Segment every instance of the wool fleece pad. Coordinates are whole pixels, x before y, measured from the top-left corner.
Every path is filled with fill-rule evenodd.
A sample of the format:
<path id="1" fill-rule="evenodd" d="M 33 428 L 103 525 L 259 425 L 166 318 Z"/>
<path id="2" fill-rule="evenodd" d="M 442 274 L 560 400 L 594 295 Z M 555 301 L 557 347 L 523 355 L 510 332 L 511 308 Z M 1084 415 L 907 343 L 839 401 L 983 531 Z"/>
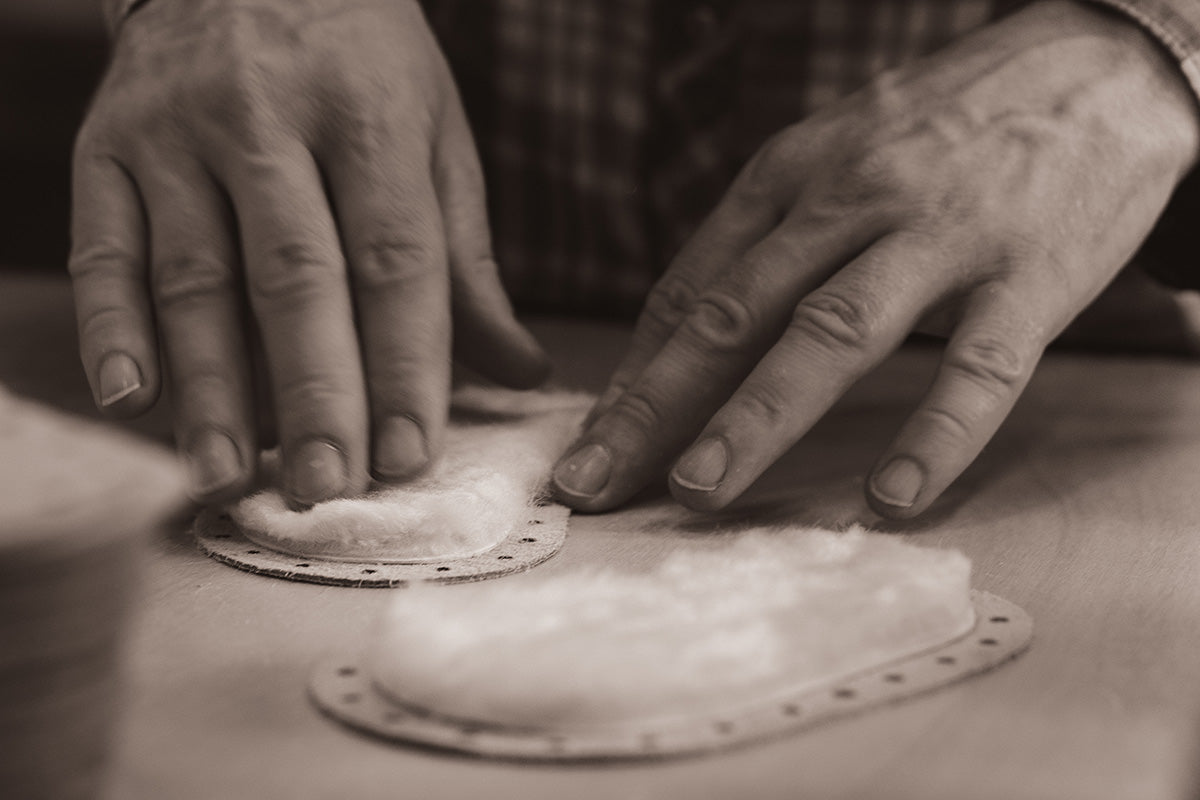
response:
<path id="1" fill-rule="evenodd" d="M 816 720 L 940 685 L 1003 661 L 1028 644 L 1030 628 L 1023 612 L 995 597 L 971 594 L 969 560 L 955 551 L 925 549 L 856 527 L 843 533 L 812 529 L 758 529 L 734 535 L 722 547 L 680 549 L 650 572 L 582 571 L 520 582 L 407 592 L 395 598 L 368 651 L 356 661 L 332 659 L 315 672 L 311 690 L 318 705 L 338 719 L 381 735 L 485 755 L 542 759 L 581 759 L 659 756 L 701 751 L 774 735 Z"/>
<path id="2" fill-rule="evenodd" d="M 329 579 L 317 582 L 397 585 L 392 572 L 411 577 L 427 572 L 432 579 L 464 580 L 491 575 L 446 566 L 450 563 L 486 565 L 497 575 L 547 558 L 546 544 L 563 540 L 551 528 L 565 528 L 567 513 L 543 504 L 544 489 L 552 464 L 578 432 L 582 418 L 594 399 L 589 395 L 560 392 L 520 392 L 488 387 L 469 387 L 455 392 L 443 453 L 428 474 L 403 485 L 377 485 L 363 497 L 325 501 L 305 510 L 291 510 L 278 490 L 270 489 L 245 498 L 227 509 L 227 526 L 217 517 L 196 526 L 202 547 L 217 557 L 254 570 L 302 580 Z M 436 565 L 427 570 L 369 570 L 374 580 L 333 580 L 348 570 L 335 565 Z M 271 564 L 298 561 L 287 575 L 270 571 Z M 523 545 L 508 548 L 495 559 L 479 559 L 506 543 Z M 273 468 L 268 454 L 267 472 Z"/>

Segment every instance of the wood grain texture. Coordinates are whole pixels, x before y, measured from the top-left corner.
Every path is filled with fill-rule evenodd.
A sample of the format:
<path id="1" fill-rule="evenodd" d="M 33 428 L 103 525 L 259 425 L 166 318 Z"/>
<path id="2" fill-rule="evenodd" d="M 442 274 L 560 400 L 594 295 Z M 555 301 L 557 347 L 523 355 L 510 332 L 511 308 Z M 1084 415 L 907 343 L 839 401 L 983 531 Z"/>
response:
<path id="1" fill-rule="evenodd" d="M 1012 416 L 980 459 L 925 519 L 896 529 L 920 544 L 958 547 L 975 561 L 975 587 L 1009 598 L 1033 615 L 1038 633 L 1030 653 L 1003 669 L 933 695 L 743 751 L 681 762 L 621 768 L 559 768 L 487 763 L 389 747 L 329 725 L 303 700 L 308 669 L 326 652 L 352 648 L 366 637 L 389 592 L 332 588 L 264 579 L 219 565 L 196 551 L 180 523 L 175 535 L 158 539 L 148 568 L 129 658 L 130 675 L 113 798 L 297 797 L 694 798 L 1095 798 L 1183 799 L 1197 796 L 1200 755 L 1200 499 L 1200 367 L 1192 362 L 1050 354 Z M 539 571 L 597 562 L 651 563 L 694 537 L 745 518 L 835 525 L 859 518 L 874 523 L 861 498 L 862 476 L 923 390 L 937 361 L 937 348 L 906 348 L 858 386 L 730 513 L 704 518 L 654 498 L 612 515 L 574 517 L 566 548 Z M 62 283 L 5 279 L 0 288 L 0 379 L 67 408 L 87 407 L 70 327 L 69 294 Z M 547 321 L 534 327 L 559 364 L 562 384 L 596 390 L 621 353 L 627 332 L 589 324 Z M 166 430 L 160 415 L 141 428 L 158 436 Z"/>

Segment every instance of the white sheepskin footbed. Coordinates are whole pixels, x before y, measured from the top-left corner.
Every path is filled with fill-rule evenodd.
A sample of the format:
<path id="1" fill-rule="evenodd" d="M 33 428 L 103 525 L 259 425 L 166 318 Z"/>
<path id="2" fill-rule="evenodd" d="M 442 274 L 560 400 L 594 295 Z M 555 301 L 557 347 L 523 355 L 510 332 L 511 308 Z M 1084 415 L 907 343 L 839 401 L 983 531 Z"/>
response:
<path id="1" fill-rule="evenodd" d="M 731 536 L 726 545 L 677 551 L 651 572 L 632 574 L 597 569 L 532 580 L 406 591 L 395 596 L 368 655 L 368 669 L 377 688 L 395 701 L 450 718 L 511 728 L 558 729 L 621 726 L 719 713 L 809 686 L 816 686 L 945 644 L 971 630 L 970 562 L 959 552 L 912 547 L 897 536 L 869 533 L 858 527 L 842 533 L 813 529 L 758 529 Z"/>
<path id="2" fill-rule="evenodd" d="M 577 434 L 581 421 L 594 399 L 589 395 L 563 392 L 520 392 L 488 387 L 468 387 L 454 393 L 453 411 L 442 456 L 428 474 L 412 482 L 396 486 L 380 485 L 361 498 L 331 500 L 301 511 L 291 510 L 278 490 L 257 493 L 233 505 L 229 513 L 248 538 L 271 549 L 310 558 L 370 563 L 398 563 L 465 558 L 492 549 L 526 518 L 528 508 L 540 497 L 553 463 Z"/>

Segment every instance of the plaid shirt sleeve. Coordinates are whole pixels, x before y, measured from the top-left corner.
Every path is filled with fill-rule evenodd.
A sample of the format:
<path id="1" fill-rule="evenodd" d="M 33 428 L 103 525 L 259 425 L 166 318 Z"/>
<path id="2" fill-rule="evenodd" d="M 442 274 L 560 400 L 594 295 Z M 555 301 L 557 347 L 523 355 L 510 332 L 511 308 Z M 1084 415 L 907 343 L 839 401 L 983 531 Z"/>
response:
<path id="1" fill-rule="evenodd" d="M 1194 93 L 1200 98 L 1200 0 L 1091 0 L 1131 17 L 1166 47 L 1179 62 L 1182 70 Z"/>
<path id="2" fill-rule="evenodd" d="M 1194 170 L 1178 188 L 1158 224 L 1135 258 L 1136 263 L 1161 282 L 1174 288 L 1200 290 L 1200 271 L 1195 264 L 1196 220 L 1200 218 L 1200 172 Z M 1200 102 L 1200 0 L 1091 0 L 1125 14 L 1138 23 L 1168 49 L 1177 60 L 1193 92 Z"/>

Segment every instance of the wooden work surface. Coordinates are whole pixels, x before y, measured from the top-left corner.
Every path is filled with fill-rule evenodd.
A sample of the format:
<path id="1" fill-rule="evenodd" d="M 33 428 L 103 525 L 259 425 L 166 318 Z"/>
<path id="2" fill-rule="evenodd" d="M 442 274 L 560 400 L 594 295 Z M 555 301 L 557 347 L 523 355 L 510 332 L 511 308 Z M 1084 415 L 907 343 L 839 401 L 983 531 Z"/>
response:
<path id="1" fill-rule="evenodd" d="M 113 798 L 658 798 L 998 798 L 1175 798 L 1197 797 L 1200 734 L 1200 364 L 1162 359 L 1129 359 L 1050 354 L 1017 409 L 985 454 L 927 519 L 904 529 L 919 544 L 960 548 L 975 561 L 975 585 L 1023 605 L 1035 618 L 1036 642 L 1023 658 L 993 673 L 937 693 L 786 739 L 708 758 L 628 766 L 570 768 L 493 763 L 393 747 L 348 732 L 317 714 L 304 698 L 307 671 L 320 654 L 359 647 L 391 592 L 320 587 L 257 577 L 216 563 L 197 553 L 182 521 L 153 544 L 130 645 L 129 693 L 115 767 Z M 935 348 L 907 348 L 854 390 L 756 491 L 741 516 L 835 524 L 864 515 L 860 477 L 925 385 L 938 356 Z M 77 411 L 91 406 L 78 369 L 67 286 L 61 280 L 11 277 L 0 278 L 0 379 L 25 394 Z M 565 551 L 539 570 L 561 570 L 581 564 L 652 559 L 723 521 L 682 515 L 660 500 L 606 516 L 575 516 Z M 554 354 L 564 384 L 598 388 L 627 340 L 623 328 L 546 321 L 534 327 Z M 160 414 L 141 424 L 142 430 L 163 436 L 166 417 Z"/>

